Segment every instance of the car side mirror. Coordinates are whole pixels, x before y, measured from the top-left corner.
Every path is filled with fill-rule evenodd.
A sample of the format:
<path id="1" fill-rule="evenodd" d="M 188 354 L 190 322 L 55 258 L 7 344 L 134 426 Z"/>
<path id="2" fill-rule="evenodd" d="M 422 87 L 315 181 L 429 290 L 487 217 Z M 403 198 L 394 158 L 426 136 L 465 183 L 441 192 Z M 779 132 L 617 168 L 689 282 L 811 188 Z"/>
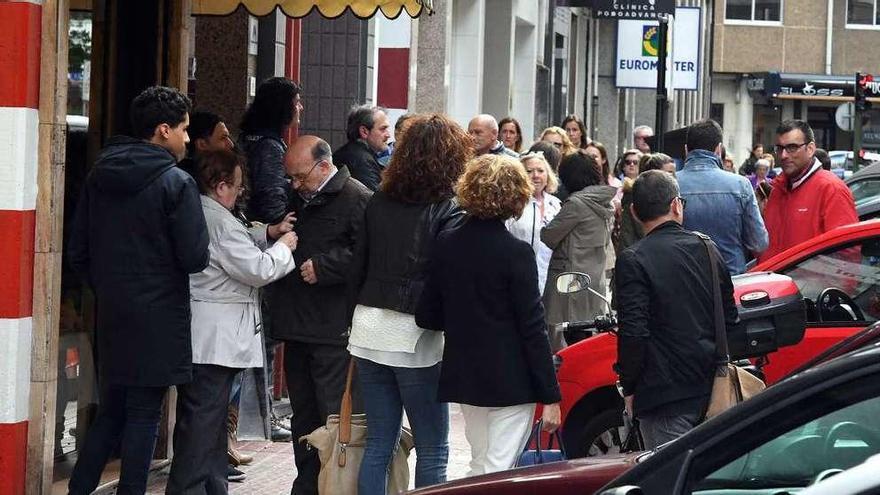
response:
<path id="1" fill-rule="evenodd" d="M 580 292 L 589 288 L 591 282 L 591 278 L 587 273 L 571 272 L 564 272 L 557 277 L 556 282 L 556 289 L 559 294 L 568 294 Z"/>
<path id="2" fill-rule="evenodd" d="M 626 485 L 602 491 L 599 495 L 644 495 L 642 490 L 639 486 Z"/>

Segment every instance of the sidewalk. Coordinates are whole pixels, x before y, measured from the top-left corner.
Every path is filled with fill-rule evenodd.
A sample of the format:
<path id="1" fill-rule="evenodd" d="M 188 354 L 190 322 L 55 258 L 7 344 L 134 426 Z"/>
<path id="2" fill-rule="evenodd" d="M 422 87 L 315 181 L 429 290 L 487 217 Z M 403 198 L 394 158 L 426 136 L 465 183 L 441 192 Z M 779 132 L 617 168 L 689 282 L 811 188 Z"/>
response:
<path id="1" fill-rule="evenodd" d="M 229 493 L 236 495 L 288 495 L 296 473 L 291 443 L 274 443 L 266 441 L 243 441 L 238 444 L 241 451 L 254 455 L 253 463 L 239 468 L 248 476 L 244 482 L 230 482 Z M 464 421 L 458 404 L 450 404 L 450 412 L 449 459 L 447 476 L 449 480 L 461 478 L 467 474 L 470 452 L 464 433 Z M 167 477 L 167 469 L 154 474 L 147 488 L 147 495 L 159 495 L 164 494 Z M 409 458 L 410 470 L 410 488 L 413 488 L 415 463 L 416 459 L 415 451 L 412 451 Z"/>
<path id="2" fill-rule="evenodd" d="M 287 443 L 274 443 L 266 441 L 246 441 L 238 443 L 240 450 L 254 456 L 254 460 L 250 465 L 239 468 L 247 474 L 247 479 L 243 482 L 229 482 L 229 493 L 238 495 L 255 494 L 279 495 L 288 493 L 296 474 L 291 444 Z M 164 494 L 168 475 L 167 469 L 156 474 L 148 486 L 146 493 L 150 495 L 159 495 Z"/>

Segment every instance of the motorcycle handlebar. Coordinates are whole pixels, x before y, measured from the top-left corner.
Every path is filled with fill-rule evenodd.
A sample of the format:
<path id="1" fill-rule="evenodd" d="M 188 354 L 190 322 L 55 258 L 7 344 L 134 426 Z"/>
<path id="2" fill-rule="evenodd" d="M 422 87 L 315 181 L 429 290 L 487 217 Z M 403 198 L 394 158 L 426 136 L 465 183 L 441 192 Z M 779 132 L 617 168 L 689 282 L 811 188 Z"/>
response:
<path id="1" fill-rule="evenodd" d="M 594 329 L 600 332 L 610 330 L 617 326 L 616 316 L 610 314 L 606 315 L 600 316 L 593 320 L 580 321 L 564 322 L 557 325 L 564 331 L 584 331 Z"/>

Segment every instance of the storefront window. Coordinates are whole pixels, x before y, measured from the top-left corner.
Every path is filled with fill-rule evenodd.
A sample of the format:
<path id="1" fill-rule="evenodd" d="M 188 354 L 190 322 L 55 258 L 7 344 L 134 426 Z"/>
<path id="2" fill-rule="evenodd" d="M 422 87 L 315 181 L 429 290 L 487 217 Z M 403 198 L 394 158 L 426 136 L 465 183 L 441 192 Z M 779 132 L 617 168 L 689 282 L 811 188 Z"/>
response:
<path id="1" fill-rule="evenodd" d="M 726 0 L 725 18 L 728 20 L 741 21 L 758 21 L 781 22 L 782 0 Z"/>
<path id="2" fill-rule="evenodd" d="M 95 410 L 97 399 L 93 349 L 93 299 L 86 286 L 71 269 L 65 256 L 62 261 L 61 301 L 58 346 L 54 454 L 56 462 L 54 475 L 55 481 L 62 484 L 69 474 L 85 438 L 86 431 Z M 67 129 L 65 179 L 64 235 L 67 240 L 83 181 L 87 172 L 86 149 L 88 125 L 90 68 L 92 37 L 92 12 L 71 10 L 69 28 Z"/>
<path id="3" fill-rule="evenodd" d="M 83 116 L 88 116 L 91 47 L 92 33 L 91 12 L 76 12 L 71 12 L 69 28 L 69 38 L 68 101 L 68 115 Z"/>

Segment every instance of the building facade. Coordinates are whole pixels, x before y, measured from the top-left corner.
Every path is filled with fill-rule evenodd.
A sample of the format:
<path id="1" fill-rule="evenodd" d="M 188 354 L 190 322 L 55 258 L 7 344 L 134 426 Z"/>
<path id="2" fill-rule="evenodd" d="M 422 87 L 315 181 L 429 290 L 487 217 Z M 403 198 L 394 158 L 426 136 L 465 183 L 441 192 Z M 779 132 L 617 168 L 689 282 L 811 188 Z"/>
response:
<path id="1" fill-rule="evenodd" d="M 815 130 L 818 146 L 829 150 L 848 150 L 852 144 L 852 132 L 838 126 L 835 119 L 836 108 L 852 98 L 856 72 L 873 73 L 880 71 L 880 54 L 872 48 L 880 39 L 880 28 L 876 16 L 877 0 L 751 0 L 720 3 L 714 17 L 715 28 L 712 66 L 714 82 L 712 100 L 714 112 L 723 122 L 726 146 L 740 162 L 746 158 L 753 143 L 773 144 L 775 126 L 782 120 L 795 117 L 807 120 Z M 865 148 L 880 149 L 880 118 L 872 111 L 864 135 Z"/>

